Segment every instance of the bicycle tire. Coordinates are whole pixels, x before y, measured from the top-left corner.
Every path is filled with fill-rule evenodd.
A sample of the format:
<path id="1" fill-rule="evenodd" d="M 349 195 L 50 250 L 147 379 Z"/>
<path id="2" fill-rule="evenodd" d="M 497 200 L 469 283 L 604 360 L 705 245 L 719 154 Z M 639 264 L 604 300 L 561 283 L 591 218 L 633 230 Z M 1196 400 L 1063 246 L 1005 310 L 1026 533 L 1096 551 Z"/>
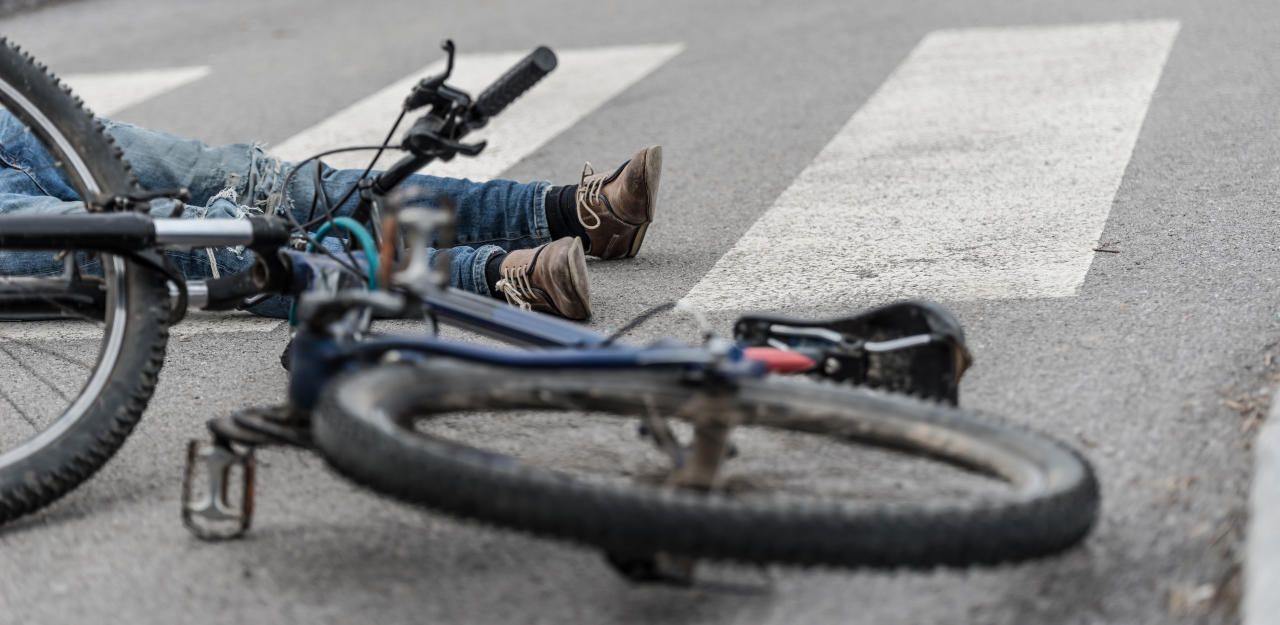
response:
<path id="1" fill-rule="evenodd" d="M 854 440 L 1013 477 L 1020 489 L 1006 500 L 867 504 L 804 499 L 746 500 L 715 492 L 706 494 L 629 482 L 618 484 L 579 480 L 551 470 L 526 466 L 511 458 L 412 430 L 413 415 L 492 409 L 566 409 L 643 415 L 647 401 L 667 412 L 703 391 L 684 382 L 677 371 L 505 370 L 437 359 L 428 363 L 383 365 L 344 375 L 330 385 L 313 417 L 313 436 L 319 451 L 338 472 L 385 495 L 464 518 L 597 547 L 614 556 L 642 558 L 657 552 L 746 563 L 859 568 L 912 568 L 996 564 L 1053 554 L 1080 542 L 1093 527 L 1099 506 L 1098 486 L 1090 465 L 1079 454 L 1048 438 L 1023 429 L 985 423 L 955 408 L 882 392 L 778 376 L 741 381 L 733 398 L 759 425 Z"/>
<path id="2" fill-rule="evenodd" d="M 102 256 L 104 284 L 111 289 L 103 321 L 107 330 L 87 382 L 49 427 L 11 450 L 0 450 L 0 524 L 41 509 L 76 488 L 100 469 L 117 451 L 138 422 L 154 390 L 165 353 L 168 335 L 169 295 L 164 278 L 119 256 Z M 0 38 L 0 103 L 23 122 L 66 167 L 67 177 L 81 198 L 122 195 L 138 187 L 120 149 L 79 99 L 42 65 L 7 39 Z"/>

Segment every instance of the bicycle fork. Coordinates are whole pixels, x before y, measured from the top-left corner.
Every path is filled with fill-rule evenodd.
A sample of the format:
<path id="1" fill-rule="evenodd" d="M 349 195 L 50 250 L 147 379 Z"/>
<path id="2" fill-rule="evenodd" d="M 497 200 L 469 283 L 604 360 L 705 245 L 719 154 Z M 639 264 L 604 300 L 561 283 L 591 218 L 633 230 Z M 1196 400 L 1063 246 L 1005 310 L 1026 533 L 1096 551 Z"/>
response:
<path id="1" fill-rule="evenodd" d="M 701 397 L 685 405 L 681 411 L 690 416 L 694 425 L 692 439 L 684 445 L 676 437 L 666 419 L 658 415 L 651 406 L 642 423 L 641 434 L 652 440 L 656 447 L 670 458 L 673 468 L 664 481 L 671 487 L 701 491 L 711 491 L 721 486 L 721 469 L 725 461 L 735 456 L 737 452 L 730 440 L 731 429 L 741 418 L 729 395 L 709 398 Z M 625 577 L 634 581 L 688 586 L 695 582 L 697 559 L 670 553 L 659 552 L 639 557 L 605 553 L 606 561 Z"/>

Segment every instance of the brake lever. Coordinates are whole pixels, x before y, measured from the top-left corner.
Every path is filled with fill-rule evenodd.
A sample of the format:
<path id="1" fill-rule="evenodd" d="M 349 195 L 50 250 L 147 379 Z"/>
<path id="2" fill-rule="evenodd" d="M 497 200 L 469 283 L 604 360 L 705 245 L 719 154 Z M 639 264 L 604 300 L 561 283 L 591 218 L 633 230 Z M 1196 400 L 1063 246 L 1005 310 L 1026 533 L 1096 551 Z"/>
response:
<path id="1" fill-rule="evenodd" d="M 475 156 L 481 153 L 487 146 L 487 140 L 469 144 L 445 138 L 436 133 L 429 130 L 419 130 L 416 125 L 406 136 L 403 145 L 407 150 L 417 155 L 433 155 L 441 160 L 448 161 L 458 154 L 469 156 Z"/>
<path id="2" fill-rule="evenodd" d="M 404 101 L 403 107 L 407 112 L 429 105 L 443 105 L 465 109 L 470 106 L 471 100 L 470 96 L 465 92 L 444 84 L 451 76 L 454 66 L 456 48 L 452 39 L 446 39 L 441 46 L 446 53 L 446 67 L 443 73 L 423 79 L 413 88 L 411 93 Z"/>
<path id="3" fill-rule="evenodd" d="M 487 146 L 487 141 L 481 141 L 469 144 L 446 139 L 441 139 L 441 145 L 447 149 L 455 153 L 460 153 L 469 156 L 475 156 L 481 153 Z"/>

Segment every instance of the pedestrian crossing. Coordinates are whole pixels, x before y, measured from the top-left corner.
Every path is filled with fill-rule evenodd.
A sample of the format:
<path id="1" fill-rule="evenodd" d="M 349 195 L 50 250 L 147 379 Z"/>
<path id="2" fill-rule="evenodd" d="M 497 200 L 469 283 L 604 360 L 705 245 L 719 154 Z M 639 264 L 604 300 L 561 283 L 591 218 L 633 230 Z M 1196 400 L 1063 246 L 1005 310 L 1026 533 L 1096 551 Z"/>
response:
<path id="1" fill-rule="evenodd" d="M 775 309 L 853 305 L 894 297 L 921 296 L 952 300 L 1071 296 L 1081 286 L 1179 27 L 1176 21 L 1158 20 L 1058 26 L 945 30 L 929 33 L 774 203 L 686 294 L 685 301 L 707 310 Z M 482 156 L 432 166 L 432 174 L 483 179 L 495 177 L 683 53 L 680 43 L 559 50 L 559 68 L 482 132 L 491 144 Z M 380 143 L 412 83 L 443 68 L 440 61 L 415 71 L 270 148 L 290 160 L 342 145 Z M 106 116 L 210 75 L 207 66 L 101 74 L 71 74 L 65 78 L 90 106 Z M 460 54 L 455 83 L 476 93 L 526 52 Z M 264 331 L 277 327 L 277 321 L 209 316 L 175 329 L 177 333 Z M 363 167 L 368 155 L 339 155 L 325 160 L 338 167 Z"/>
<path id="2" fill-rule="evenodd" d="M 930 33 L 767 211 L 688 293 L 684 301 L 707 310 L 859 306 L 901 296 L 951 300 L 1063 297 L 1075 294 L 1085 277 L 1178 28 L 1176 21 L 1146 21 L 1068 26 L 947 30 Z"/>
<path id="3" fill-rule="evenodd" d="M 681 43 L 580 49 L 558 51 L 558 68 L 483 129 L 466 140 L 488 139 L 487 148 L 477 157 L 432 164 L 430 174 L 481 180 L 495 177 L 679 54 L 683 48 Z M 422 78 L 440 73 L 445 68 L 441 60 L 416 71 L 270 149 L 274 154 L 296 161 L 336 146 L 380 144 L 412 86 Z M 488 54 L 460 54 L 450 82 L 476 96 L 528 52 L 523 50 Z M 337 168 L 354 168 L 367 166 L 369 154 L 337 154 L 324 160 Z M 379 162 L 385 166 L 399 155 L 392 155 Z"/>
<path id="4" fill-rule="evenodd" d="M 210 74 L 210 68 L 206 66 L 195 66 L 134 71 L 85 74 L 69 74 L 61 77 L 97 116 L 111 116 L 122 110 L 187 84 L 198 81 Z"/>

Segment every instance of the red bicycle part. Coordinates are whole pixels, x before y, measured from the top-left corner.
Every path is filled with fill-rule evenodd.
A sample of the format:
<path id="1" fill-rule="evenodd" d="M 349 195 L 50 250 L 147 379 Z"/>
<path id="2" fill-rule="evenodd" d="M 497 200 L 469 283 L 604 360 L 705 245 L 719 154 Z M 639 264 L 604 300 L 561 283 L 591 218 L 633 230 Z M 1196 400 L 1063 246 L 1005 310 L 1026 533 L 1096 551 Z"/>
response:
<path id="1" fill-rule="evenodd" d="M 770 347 L 748 347 L 743 350 L 745 358 L 752 361 L 763 363 L 771 373 L 798 373 L 808 371 L 817 367 L 817 362 L 811 358 L 802 354 Z"/>

